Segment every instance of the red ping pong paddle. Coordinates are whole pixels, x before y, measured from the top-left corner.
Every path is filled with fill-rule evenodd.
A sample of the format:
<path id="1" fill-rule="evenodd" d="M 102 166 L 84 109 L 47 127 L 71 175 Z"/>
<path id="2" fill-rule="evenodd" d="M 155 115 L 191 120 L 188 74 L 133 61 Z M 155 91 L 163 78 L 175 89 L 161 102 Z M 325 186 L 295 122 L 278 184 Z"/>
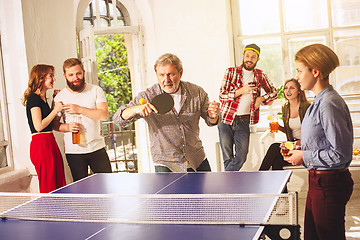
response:
<path id="1" fill-rule="evenodd" d="M 174 101 L 172 96 L 170 94 L 166 93 L 163 93 L 156 96 L 151 100 L 151 104 L 158 110 L 158 114 L 164 114 L 168 112 L 172 109 L 174 105 Z"/>

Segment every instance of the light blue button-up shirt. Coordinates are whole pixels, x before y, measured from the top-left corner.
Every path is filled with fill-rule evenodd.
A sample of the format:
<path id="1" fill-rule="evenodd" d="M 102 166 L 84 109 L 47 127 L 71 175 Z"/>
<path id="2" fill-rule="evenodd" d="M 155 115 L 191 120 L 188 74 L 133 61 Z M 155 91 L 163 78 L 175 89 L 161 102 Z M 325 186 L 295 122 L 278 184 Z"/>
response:
<path id="1" fill-rule="evenodd" d="M 316 97 L 313 102 L 307 110 L 302 123 L 301 132 L 301 148 L 303 151 L 303 159 L 304 165 L 307 169 L 328 170 L 342 169 L 348 167 L 352 159 L 353 135 L 353 129 L 352 122 L 349 110 L 345 102 L 342 98 L 331 85 L 320 92 Z"/>

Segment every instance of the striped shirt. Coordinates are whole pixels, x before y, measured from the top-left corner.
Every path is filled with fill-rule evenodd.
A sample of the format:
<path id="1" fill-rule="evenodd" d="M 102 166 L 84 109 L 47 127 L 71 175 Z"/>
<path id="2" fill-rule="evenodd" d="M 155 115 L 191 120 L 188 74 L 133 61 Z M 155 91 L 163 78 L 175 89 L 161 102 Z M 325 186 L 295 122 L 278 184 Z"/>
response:
<path id="1" fill-rule="evenodd" d="M 208 94 L 199 86 L 188 82 L 180 81 L 181 92 L 180 109 L 178 113 L 174 108 L 169 112 L 163 115 L 157 115 L 155 112 L 143 118 L 147 122 L 150 136 L 151 154 L 154 163 L 166 166 L 174 172 L 186 172 L 188 168 L 197 169 L 206 157 L 202 143 L 199 137 L 199 121 L 201 116 L 209 127 L 214 125 L 210 123 L 208 112 L 208 107 L 210 103 L 208 98 Z M 127 108 L 132 106 L 139 105 L 139 99 L 144 98 L 148 103 L 156 96 L 163 92 L 159 84 L 155 84 L 144 91 L 139 93 L 130 103 L 125 105 L 118 109 L 113 118 L 115 124 L 123 127 L 141 118 L 139 114 L 130 119 L 124 120 L 121 116 L 122 112 Z"/>
<path id="2" fill-rule="evenodd" d="M 243 69 L 242 65 L 238 67 L 231 67 L 226 70 L 224 78 L 221 85 L 219 98 L 221 103 L 221 112 L 222 122 L 231 125 L 236 115 L 241 95 L 235 98 L 235 91 L 243 86 L 242 78 L 243 76 L 242 69 Z M 250 124 L 254 124 L 258 123 L 259 119 L 259 115 L 260 109 L 255 109 L 255 102 L 256 98 L 260 96 L 260 92 L 261 88 L 267 93 L 263 96 L 265 99 L 264 103 L 265 105 L 274 100 L 278 97 L 276 89 L 263 71 L 255 68 L 253 71 L 254 73 L 254 78 L 257 83 L 258 88 L 252 95 L 252 100 L 250 112 Z"/>

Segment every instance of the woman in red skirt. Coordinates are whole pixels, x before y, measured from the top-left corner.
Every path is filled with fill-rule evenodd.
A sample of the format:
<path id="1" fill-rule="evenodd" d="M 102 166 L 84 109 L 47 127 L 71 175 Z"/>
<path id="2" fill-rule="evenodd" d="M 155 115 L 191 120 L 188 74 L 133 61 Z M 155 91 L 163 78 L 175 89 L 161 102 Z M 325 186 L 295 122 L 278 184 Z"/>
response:
<path id="1" fill-rule="evenodd" d="M 30 146 L 30 157 L 38 175 L 40 192 L 45 193 L 49 192 L 66 185 L 64 171 L 63 160 L 54 136 L 52 131 L 53 127 L 53 121 L 57 114 L 62 110 L 63 106 L 61 102 L 57 103 L 52 110 L 50 108 L 47 102 L 46 93 L 48 89 L 52 89 L 55 81 L 54 74 L 54 66 L 39 64 L 34 66 L 31 70 L 29 78 L 28 87 L 24 94 L 23 103 L 26 107 L 26 110 L 28 122 L 32 135 L 32 140 Z"/>

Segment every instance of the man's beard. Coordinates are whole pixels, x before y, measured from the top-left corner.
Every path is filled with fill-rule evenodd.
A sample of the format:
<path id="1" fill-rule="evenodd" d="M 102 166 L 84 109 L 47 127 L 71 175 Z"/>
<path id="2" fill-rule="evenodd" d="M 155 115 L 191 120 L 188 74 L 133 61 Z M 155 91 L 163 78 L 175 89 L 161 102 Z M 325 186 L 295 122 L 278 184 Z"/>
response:
<path id="1" fill-rule="evenodd" d="M 247 67 L 244 61 L 243 61 L 242 65 L 244 66 L 242 67 L 249 71 L 252 71 L 256 66 L 257 62 L 249 68 Z M 248 60 L 247 64 L 249 62 Z"/>
<path id="2" fill-rule="evenodd" d="M 75 85 L 71 82 L 66 79 L 67 85 L 70 89 L 76 92 L 83 90 L 85 83 L 85 77 L 82 77 L 84 78 L 79 81 L 81 81 L 79 85 Z"/>

